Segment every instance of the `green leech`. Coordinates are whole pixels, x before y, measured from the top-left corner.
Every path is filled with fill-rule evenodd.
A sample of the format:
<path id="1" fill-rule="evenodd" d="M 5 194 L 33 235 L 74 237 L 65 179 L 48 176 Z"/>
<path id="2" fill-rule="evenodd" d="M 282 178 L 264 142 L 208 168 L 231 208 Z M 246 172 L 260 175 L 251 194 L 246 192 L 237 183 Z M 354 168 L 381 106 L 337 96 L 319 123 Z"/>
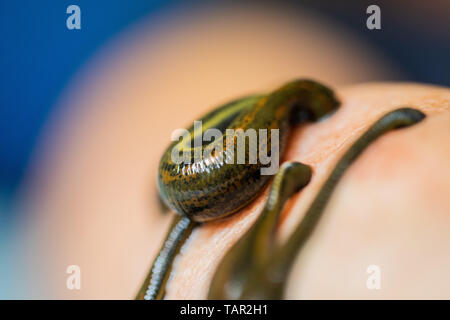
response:
<path id="1" fill-rule="evenodd" d="M 333 92 L 328 88 L 316 82 L 308 80 L 295 80 L 266 95 L 252 96 L 232 102 L 213 111 L 202 118 L 202 130 L 192 127 L 188 129 L 188 137 L 171 144 L 161 158 L 158 175 L 158 183 L 160 194 L 166 205 L 178 213 L 198 222 L 206 222 L 233 214 L 250 203 L 270 180 L 272 176 L 261 174 L 261 170 L 270 166 L 261 162 L 262 155 L 271 153 L 278 161 L 277 152 L 282 155 L 292 126 L 299 122 L 315 121 L 335 110 L 339 104 Z M 259 150 L 250 149 L 249 139 L 246 139 L 244 152 L 240 152 L 239 141 L 236 131 L 246 132 L 249 130 L 257 135 Z M 214 141 L 199 146 L 194 143 L 207 129 L 217 128 L 223 134 Z M 173 158 L 177 154 L 188 155 L 188 159 L 180 163 Z M 279 139 L 271 139 L 272 129 L 279 131 Z M 245 159 L 244 164 L 238 161 L 238 153 Z M 261 134 L 261 130 L 265 130 L 267 135 Z M 249 159 L 256 158 L 254 162 Z"/>
<path id="2" fill-rule="evenodd" d="M 232 214 L 251 203 L 272 177 L 259 174 L 263 166 L 259 161 L 255 164 L 218 164 L 214 156 L 197 162 L 178 164 L 173 163 L 170 154 L 175 145 L 186 152 L 195 153 L 218 143 L 225 143 L 225 129 L 280 129 L 280 140 L 273 143 L 278 144 L 280 157 L 283 153 L 291 125 L 308 121 L 315 121 L 332 112 L 338 107 L 339 103 L 332 90 L 316 82 L 309 80 L 295 80 L 266 95 L 256 95 L 237 100 L 216 109 L 202 117 L 204 131 L 215 127 L 222 131 L 223 136 L 221 140 L 212 142 L 208 146 L 202 145 L 200 149 L 178 142 L 172 143 L 163 155 L 159 167 L 158 183 L 161 197 L 166 205 L 185 218 L 177 218 L 137 296 L 136 299 L 163 299 L 165 287 L 171 268 L 173 260 L 183 243 L 197 223 L 213 220 Z M 188 129 L 191 139 L 195 139 L 197 133 L 192 126 Z M 231 146 L 227 145 L 224 151 L 225 159 L 228 148 L 236 150 L 236 142 Z M 269 151 L 272 142 L 269 138 L 263 143 Z M 249 158 L 248 147 L 245 159 Z M 304 167 L 300 171 L 306 171 Z"/>
<path id="3" fill-rule="evenodd" d="M 394 129 L 413 125 L 424 119 L 425 115 L 419 110 L 408 108 L 402 108 L 388 113 L 372 125 L 350 148 L 338 162 L 306 213 L 303 219 L 285 244 L 274 249 L 274 243 L 269 242 L 278 223 L 279 214 L 285 201 L 294 192 L 296 188 L 285 188 L 284 193 L 281 186 L 293 186 L 296 181 L 302 181 L 305 176 L 303 171 L 280 171 L 275 180 L 268 201 L 260 218 L 223 258 L 213 278 L 208 297 L 210 299 L 282 299 L 286 281 L 294 261 L 312 233 L 326 207 L 334 189 L 345 172 L 349 167 L 363 151 L 368 146 L 380 136 Z"/>

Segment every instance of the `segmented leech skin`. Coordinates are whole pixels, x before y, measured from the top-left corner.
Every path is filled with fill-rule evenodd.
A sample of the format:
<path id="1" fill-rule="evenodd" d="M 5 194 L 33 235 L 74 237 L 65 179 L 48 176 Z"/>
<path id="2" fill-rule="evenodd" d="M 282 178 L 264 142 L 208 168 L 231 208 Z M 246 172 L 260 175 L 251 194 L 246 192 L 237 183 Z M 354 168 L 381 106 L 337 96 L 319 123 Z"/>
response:
<path id="1" fill-rule="evenodd" d="M 339 161 L 307 211 L 302 221 L 285 244 L 275 245 L 274 237 L 279 215 L 286 200 L 310 182 L 312 172 L 309 166 L 296 162 L 288 162 L 282 165 L 274 180 L 265 208 L 255 223 L 224 257 L 215 273 L 208 295 L 209 299 L 281 299 L 286 280 L 294 260 L 317 224 L 335 187 L 346 170 L 368 145 L 386 132 L 396 128 L 409 126 L 421 121 L 425 116 L 422 112 L 408 107 L 389 112 L 369 128 L 350 148 Z M 252 201 L 271 177 L 259 175 L 261 164 L 221 164 L 211 158 L 180 165 L 174 164 L 170 159 L 171 148 L 181 145 L 175 141 L 167 149 L 160 162 L 159 186 L 161 196 L 165 203 L 184 217 L 177 217 L 136 299 L 162 299 L 173 260 L 181 246 L 198 222 L 208 221 L 232 214 Z M 338 102 L 331 90 L 312 81 L 298 80 L 286 85 L 266 96 L 253 96 L 234 101 L 213 111 L 201 119 L 205 124 L 203 132 L 212 127 L 220 128 L 223 133 L 222 139 L 210 143 L 225 143 L 225 128 L 260 129 L 276 128 L 280 130 L 279 150 L 283 153 L 290 125 L 299 119 L 316 120 L 337 108 Z M 227 157 L 227 150 L 237 146 L 225 144 L 222 157 Z M 195 135 L 192 126 L 189 130 L 193 140 Z M 270 148 L 270 135 L 265 143 Z M 189 147 L 189 153 L 199 151 Z"/>
<path id="2" fill-rule="evenodd" d="M 153 264 L 151 270 L 138 293 L 136 299 L 152 300 L 161 299 L 164 295 L 164 288 L 169 276 L 171 267 L 171 257 L 175 256 L 179 251 L 183 243 L 188 237 L 192 231 L 194 224 L 186 217 L 176 216 L 164 243 L 164 244 Z"/>

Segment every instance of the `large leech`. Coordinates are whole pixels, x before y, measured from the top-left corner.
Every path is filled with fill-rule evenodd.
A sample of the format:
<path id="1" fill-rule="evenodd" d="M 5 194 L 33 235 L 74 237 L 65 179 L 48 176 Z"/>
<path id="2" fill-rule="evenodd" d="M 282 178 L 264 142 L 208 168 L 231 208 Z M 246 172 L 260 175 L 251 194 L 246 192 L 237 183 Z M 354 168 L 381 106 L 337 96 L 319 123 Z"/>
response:
<path id="1" fill-rule="evenodd" d="M 160 161 L 158 183 L 161 197 L 167 205 L 178 213 L 189 218 L 191 222 L 178 230 L 178 238 L 184 238 L 196 223 L 217 219 L 232 214 L 247 205 L 258 195 L 272 176 L 260 174 L 264 165 L 259 160 L 255 163 L 234 164 L 217 162 L 218 155 L 223 159 L 232 153 L 236 158 L 236 139 L 230 139 L 232 143 L 228 143 L 226 129 L 244 130 L 251 129 L 257 130 L 279 129 L 279 140 L 274 142 L 268 136 L 265 141 L 258 140 L 268 150 L 272 150 L 271 143 L 278 143 L 279 156 L 283 154 L 290 127 L 298 122 L 315 121 L 335 110 L 339 104 L 333 92 L 328 88 L 316 82 L 308 80 L 295 80 L 267 95 L 252 96 L 234 101 L 211 112 L 202 118 L 203 132 L 195 132 L 194 126 L 188 129 L 192 140 L 209 128 L 219 128 L 222 132 L 222 138 L 205 145 L 192 147 L 176 141 L 169 146 Z M 181 241 L 172 241 L 170 235 L 164 244 L 136 298 L 137 299 L 158 299 L 163 297 L 165 280 L 168 276 L 177 249 L 167 249 L 175 244 L 179 248 Z M 181 164 L 173 163 L 170 152 L 175 148 L 194 154 L 201 152 L 215 144 L 220 144 L 224 146 L 222 155 L 215 154 L 210 157 Z M 249 148 L 245 148 L 245 159 L 250 159 Z"/>

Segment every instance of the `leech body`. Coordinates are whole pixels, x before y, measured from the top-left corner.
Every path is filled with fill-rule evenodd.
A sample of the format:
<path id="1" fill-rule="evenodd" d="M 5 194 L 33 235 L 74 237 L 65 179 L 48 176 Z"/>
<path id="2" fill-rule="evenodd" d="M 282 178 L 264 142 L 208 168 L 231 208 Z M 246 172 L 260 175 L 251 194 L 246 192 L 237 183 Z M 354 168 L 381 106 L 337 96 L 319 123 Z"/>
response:
<path id="1" fill-rule="evenodd" d="M 171 268 L 172 257 L 174 257 L 179 251 L 184 242 L 190 235 L 195 224 L 186 217 L 176 216 L 173 222 L 169 232 L 164 242 L 163 246 L 153 264 L 152 268 L 139 291 L 137 295 L 136 299 L 154 300 L 163 298 L 165 285 L 168 279 Z"/>
<path id="2" fill-rule="evenodd" d="M 389 113 L 373 125 L 345 154 L 339 161 L 307 212 L 303 220 L 293 234 L 283 246 L 275 246 L 274 234 L 278 221 L 278 217 L 286 200 L 309 182 L 312 173 L 310 167 L 299 163 L 289 162 L 282 165 L 273 182 L 265 208 L 254 225 L 223 258 L 214 276 L 208 297 L 212 299 L 281 299 L 285 282 L 293 261 L 298 252 L 307 240 L 318 221 L 337 183 L 345 171 L 361 152 L 374 140 L 387 131 L 398 127 L 411 125 L 425 118 L 420 111 L 404 108 Z M 219 165 L 211 159 L 200 163 L 176 164 L 170 161 L 170 150 L 180 143 L 174 142 L 166 151 L 161 160 L 158 180 L 161 197 L 168 206 L 184 217 L 177 218 L 136 299 L 160 299 L 164 297 L 165 286 L 175 255 L 192 230 L 198 223 L 220 218 L 231 214 L 249 204 L 260 192 L 271 177 L 260 175 L 261 164 L 227 164 Z M 315 120 L 334 110 L 338 104 L 331 90 L 314 82 L 301 80 L 292 82 L 266 96 L 253 96 L 238 100 L 219 108 L 202 118 L 203 122 L 208 124 L 203 130 L 214 126 L 223 130 L 227 128 L 258 129 L 276 128 L 280 130 L 279 150 L 282 156 L 290 126 L 298 119 Z M 225 145 L 224 153 L 235 145 Z M 194 139 L 196 133 L 190 128 L 191 138 Z M 224 139 L 211 143 L 225 143 Z M 197 152 L 192 147 L 189 152 Z"/>
<path id="3" fill-rule="evenodd" d="M 249 163 L 239 164 L 235 160 L 233 164 L 218 161 L 218 159 L 227 159 L 231 153 L 235 158 L 237 154 L 236 138 L 232 137 L 230 145 L 227 141 L 227 134 L 224 129 L 253 129 L 257 131 L 261 129 L 279 129 L 279 154 L 283 154 L 290 127 L 297 119 L 316 120 L 337 108 L 338 103 L 331 90 L 313 81 L 301 80 L 290 82 L 268 95 L 262 96 L 254 96 L 238 100 L 219 108 L 201 119 L 203 123 L 203 130 L 213 127 L 220 128 L 223 134 L 222 138 L 205 146 L 190 148 L 178 142 L 172 143 L 163 155 L 160 162 L 158 183 L 161 196 L 168 206 L 180 214 L 188 216 L 191 220 L 202 222 L 217 219 L 232 214 L 245 206 L 255 198 L 272 176 L 260 175 L 262 165 L 259 160 L 254 164 Z M 172 161 L 171 154 L 173 148 L 177 147 L 182 151 L 186 149 L 193 154 L 207 147 L 212 149 L 215 144 L 223 144 L 223 154 L 214 154 L 209 157 L 187 163 L 177 164 Z M 266 149 L 271 150 L 272 139 L 269 137 L 259 145 L 266 145 Z M 189 130 L 193 141 L 196 134 L 191 126 Z M 249 148 L 245 148 L 245 158 L 250 159 Z"/>

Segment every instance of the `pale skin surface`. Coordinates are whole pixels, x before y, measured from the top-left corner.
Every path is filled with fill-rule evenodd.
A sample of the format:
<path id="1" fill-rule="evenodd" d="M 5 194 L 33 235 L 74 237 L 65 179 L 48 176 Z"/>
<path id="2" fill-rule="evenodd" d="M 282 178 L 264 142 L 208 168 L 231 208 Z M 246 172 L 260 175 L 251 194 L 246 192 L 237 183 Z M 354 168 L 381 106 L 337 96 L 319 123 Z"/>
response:
<path id="1" fill-rule="evenodd" d="M 450 146 L 446 142 L 450 137 L 450 90 L 410 84 L 367 84 L 347 88 L 338 91 L 343 103 L 339 111 L 327 120 L 295 130 L 285 160 L 294 160 L 309 164 L 314 168 L 313 178 L 309 185 L 293 199 L 285 211 L 285 219 L 279 233 L 282 239 L 292 230 L 340 156 L 365 129 L 383 114 L 400 106 L 408 105 L 424 111 L 429 117 L 422 124 L 403 130 L 389 133 L 369 147 L 347 172 L 330 202 L 318 227 L 293 268 L 286 294 L 287 299 L 398 298 L 450 298 L 450 277 L 446 274 L 450 263 L 450 201 L 448 195 L 450 183 L 450 170 L 446 164 L 450 162 Z M 251 224 L 261 210 L 267 195 L 263 193 L 252 205 L 235 216 L 224 221 L 209 223 L 196 230 L 176 262 L 172 279 L 168 286 L 166 299 L 204 299 L 213 273 L 221 257 Z M 369 275 L 365 270 L 371 265 L 378 265 L 381 270 L 381 290 L 367 290 L 366 283 Z"/>

